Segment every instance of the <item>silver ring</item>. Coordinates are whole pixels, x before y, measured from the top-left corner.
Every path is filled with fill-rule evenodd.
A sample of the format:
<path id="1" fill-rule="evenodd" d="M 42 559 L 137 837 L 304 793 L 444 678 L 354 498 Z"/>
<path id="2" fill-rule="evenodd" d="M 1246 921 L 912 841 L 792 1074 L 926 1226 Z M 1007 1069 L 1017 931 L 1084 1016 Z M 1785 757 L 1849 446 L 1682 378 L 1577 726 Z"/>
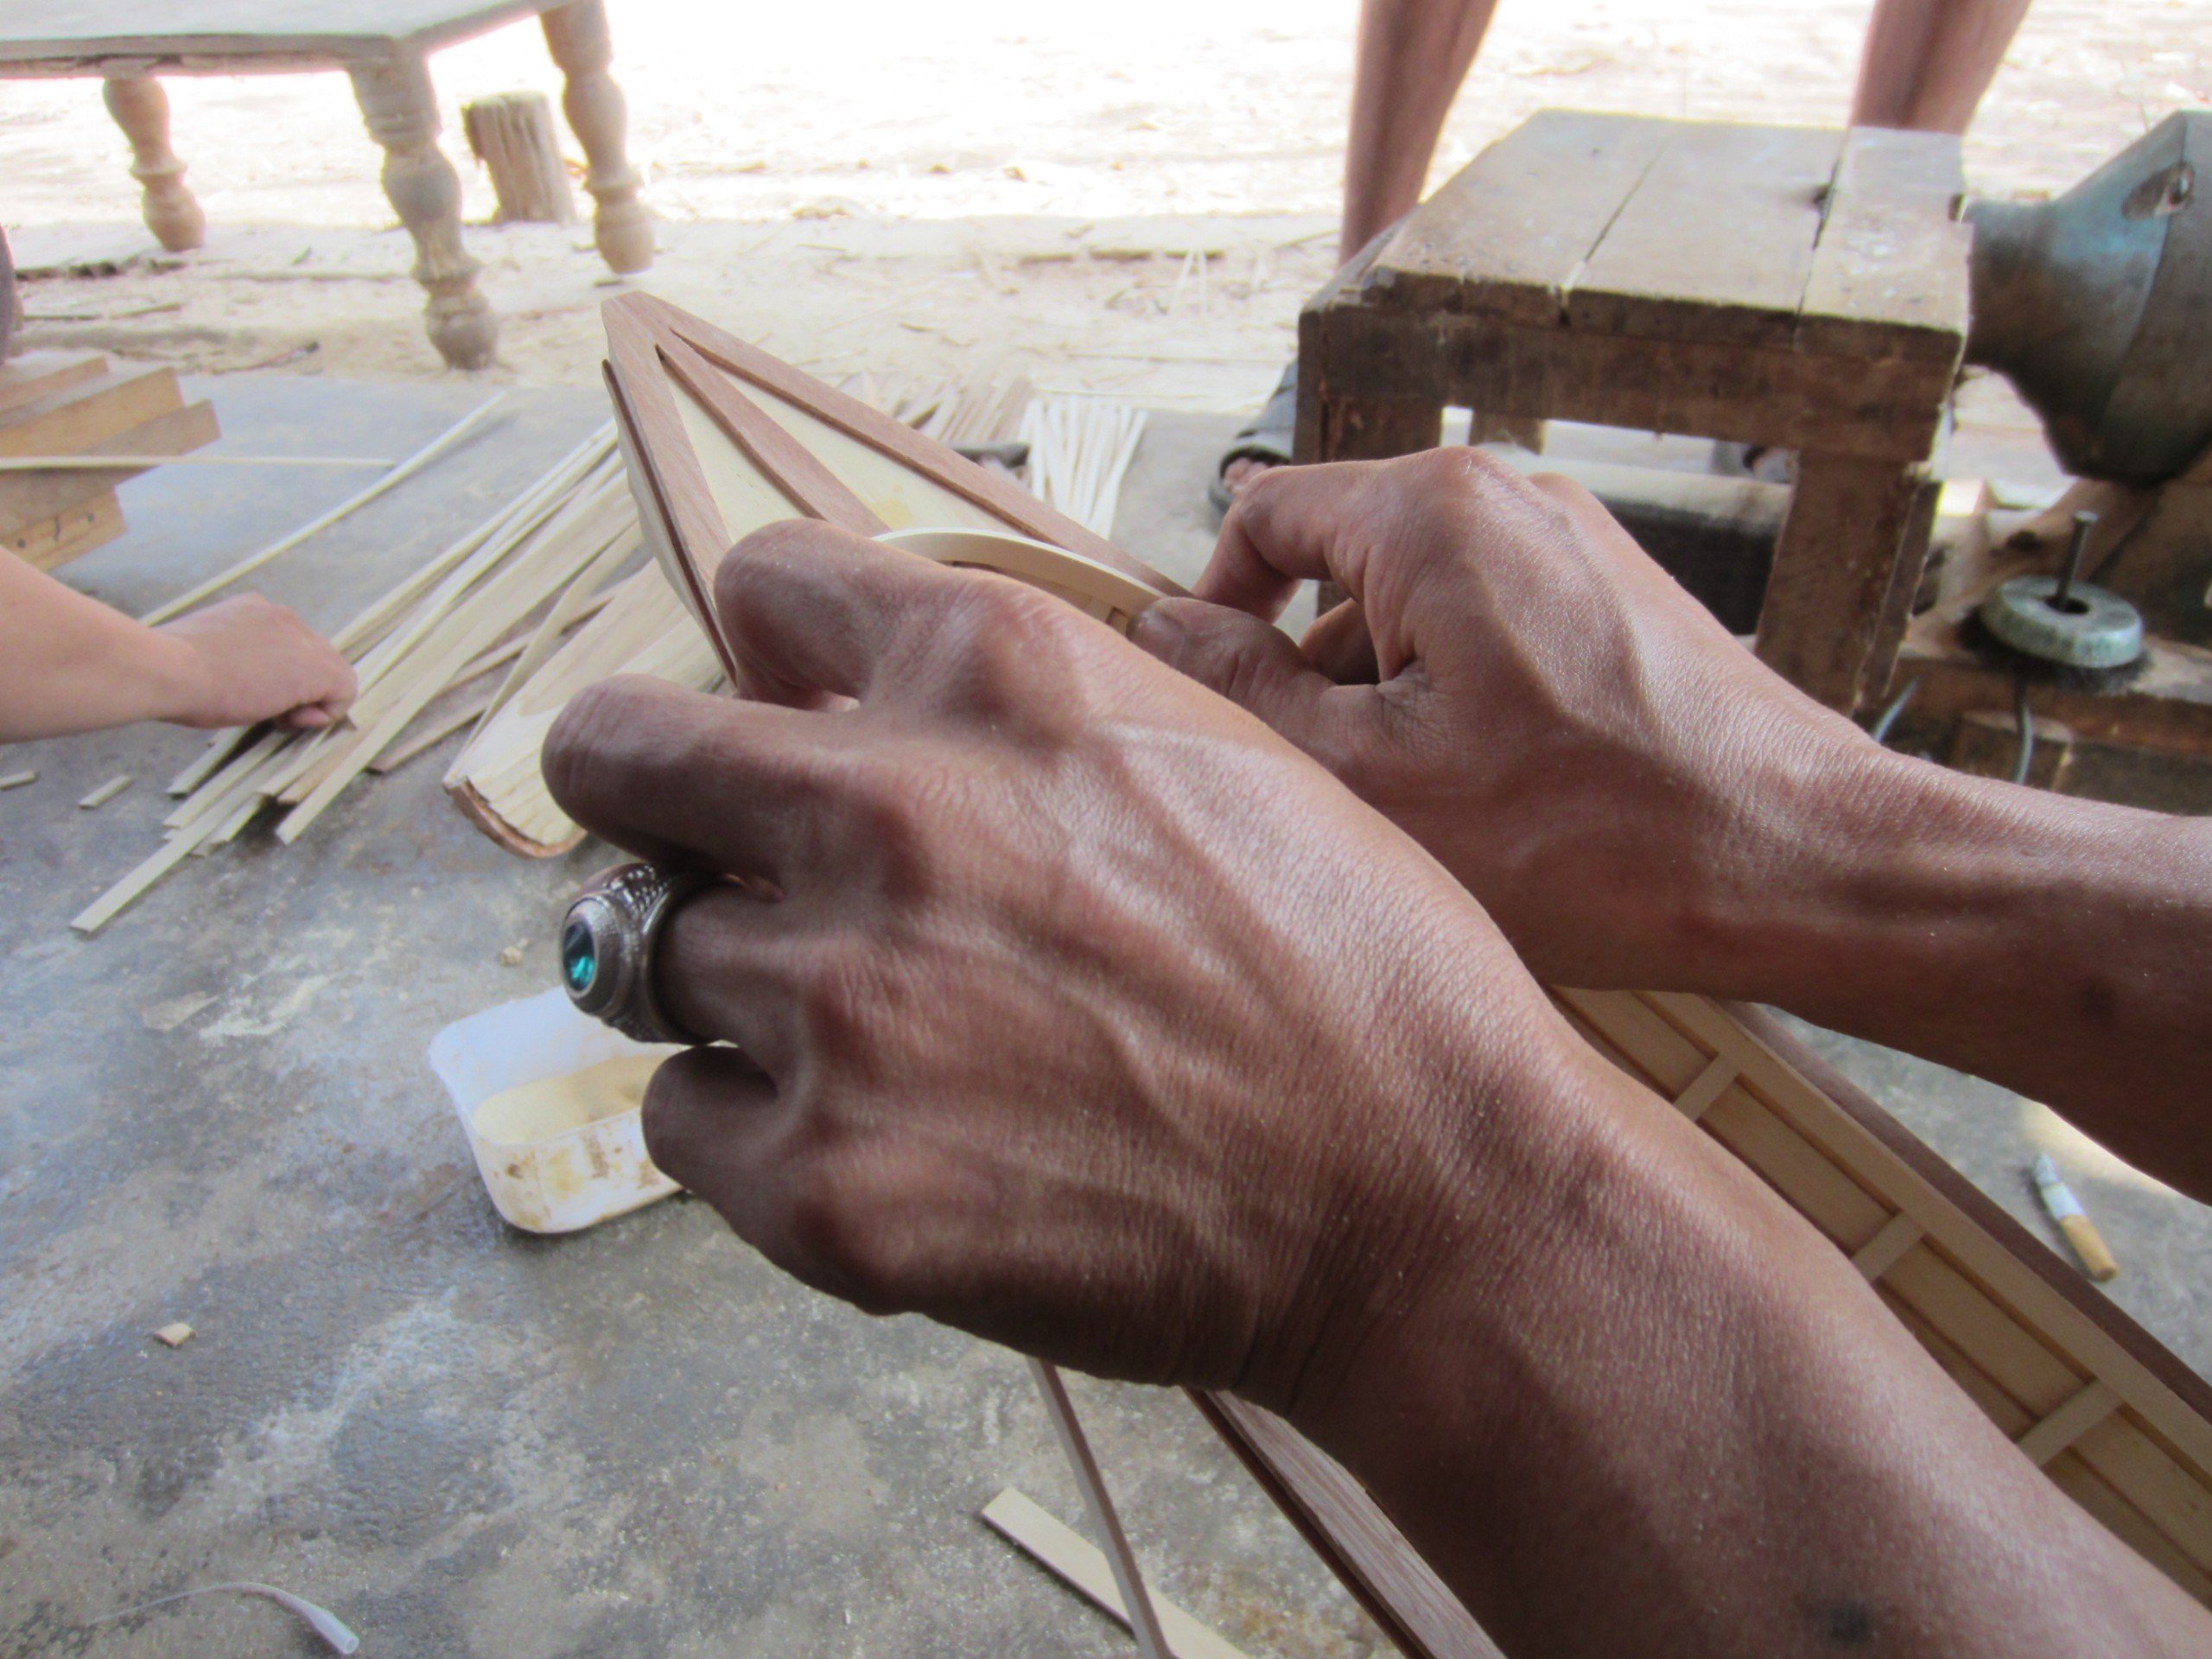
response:
<path id="1" fill-rule="evenodd" d="M 683 900 L 716 880 L 713 876 L 636 862 L 610 868 L 593 878 L 568 907 L 559 938 L 563 982 L 576 1007 L 640 1043 L 701 1046 L 711 1040 L 685 1030 L 667 1014 L 654 988 L 654 954 L 666 919 Z"/>

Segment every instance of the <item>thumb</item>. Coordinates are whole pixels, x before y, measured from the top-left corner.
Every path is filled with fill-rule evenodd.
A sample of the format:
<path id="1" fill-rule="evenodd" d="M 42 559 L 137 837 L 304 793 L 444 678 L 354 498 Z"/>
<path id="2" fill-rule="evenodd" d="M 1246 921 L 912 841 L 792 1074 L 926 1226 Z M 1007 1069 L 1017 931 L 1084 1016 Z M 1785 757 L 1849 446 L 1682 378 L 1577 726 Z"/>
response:
<path id="1" fill-rule="evenodd" d="M 1278 628 L 1244 612 L 1192 599 L 1164 599 L 1145 608 L 1129 634 L 1137 645 L 1218 695 L 1243 707 L 1302 748 L 1318 714 L 1319 697 L 1329 683 L 1306 663 L 1294 643 Z"/>

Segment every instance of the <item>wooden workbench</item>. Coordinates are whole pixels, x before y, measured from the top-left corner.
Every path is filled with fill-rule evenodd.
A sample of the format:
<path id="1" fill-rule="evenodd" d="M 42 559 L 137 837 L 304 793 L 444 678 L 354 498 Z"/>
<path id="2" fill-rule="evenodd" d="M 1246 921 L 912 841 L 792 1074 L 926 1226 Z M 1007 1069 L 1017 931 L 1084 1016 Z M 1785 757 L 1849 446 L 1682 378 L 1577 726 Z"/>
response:
<path id="1" fill-rule="evenodd" d="M 427 64 L 429 53 L 521 17 L 539 16 L 550 54 L 566 76 L 563 107 L 588 159 L 587 188 L 595 200 L 595 245 L 614 271 L 639 271 L 652 263 L 652 230 L 625 151 L 626 106 L 609 70 L 613 48 L 601 0 L 350 0 L 341 7 L 293 0 L 22 0 L 0 10 L 0 77 L 100 77 L 108 107 L 130 142 L 149 230 L 171 251 L 200 245 L 205 216 L 181 180 L 186 168 L 171 147 L 163 75 L 344 70 L 349 76 L 371 135 L 385 152 L 382 185 L 418 250 L 414 275 L 425 290 L 429 338 L 450 365 L 467 369 L 488 365 L 496 353 L 497 321 L 474 283 L 480 265 L 462 246 L 458 177 L 436 143 L 441 124 Z"/>

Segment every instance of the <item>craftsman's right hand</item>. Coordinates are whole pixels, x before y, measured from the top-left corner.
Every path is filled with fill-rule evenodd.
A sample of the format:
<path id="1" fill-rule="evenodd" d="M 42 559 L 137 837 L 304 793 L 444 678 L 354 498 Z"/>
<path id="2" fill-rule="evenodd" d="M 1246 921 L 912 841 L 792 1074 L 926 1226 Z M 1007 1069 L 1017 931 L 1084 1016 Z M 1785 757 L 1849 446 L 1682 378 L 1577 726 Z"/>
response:
<path id="1" fill-rule="evenodd" d="M 1318 1408 L 1448 1273 L 1505 1273 L 1548 1228 L 1539 1211 L 1562 1183 L 1589 1180 L 1581 1136 L 1624 1134 L 1624 1083 L 1573 1036 L 1473 901 L 1420 849 L 1275 734 L 1059 601 L 1000 577 L 950 569 L 818 524 L 791 523 L 750 537 L 723 564 L 719 607 L 745 683 L 776 702 L 705 696 L 650 679 L 610 679 L 570 701 L 543 747 L 548 786 L 577 822 L 643 856 L 747 878 L 685 901 L 661 936 L 658 995 L 682 1027 L 735 1045 L 677 1055 L 654 1077 L 643 1118 L 652 1157 L 780 1267 L 872 1310 L 918 1311 L 1027 1351 L 1117 1376 L 1241 1389 L 1281 1409 Z"/>
<path id="2" fill-rule="evenodd" d="M 195 610 L 156 630 L 174 657 L 173 703 L 160 717 L 189 727 L 206 728 L 249 726 L 270 720 L 293 729 L 315 729 L 331 725 L 351 705 L 358 688 L 353 670 L 343 656 L 289 608 L 251 594 L 226 599 Z"/>
<path id="3" fill-rule="evenodd" d="M 1389 461 L 1274 469 L 1238 495 L 1193 600 L 1160 601 L 1141 617 L 1133 638 L 1166 661 L 1265 719 L 1419 841 L 1477 895 L 1541 979 L 1588 987 L 1691 988 L 1732 993 L 1726 941 L 1732 922 L 1784 896 L 1840 794 L 1875 786 L 1885 752 L 1768 670 L 1652 561 L 1584 489 L 1559 477 L 1527 478 L 1476 450 L 1452 448 Z M 1352 596 L 1294 643 L 1272 624 L 1302 579 L 1332 580 Z"/>

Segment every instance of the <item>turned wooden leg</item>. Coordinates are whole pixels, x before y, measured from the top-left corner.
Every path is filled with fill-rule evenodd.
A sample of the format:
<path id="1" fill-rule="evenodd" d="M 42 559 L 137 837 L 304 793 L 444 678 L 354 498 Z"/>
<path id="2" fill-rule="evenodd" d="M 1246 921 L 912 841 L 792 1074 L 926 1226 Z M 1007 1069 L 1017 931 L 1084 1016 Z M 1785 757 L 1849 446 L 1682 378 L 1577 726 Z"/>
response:
<path id="1" fill-rule="evenodd" d="M 151 75 L 106 79 L 104 99 L 111 114 L 129 141 L 134 156 L 130 173 L 141 183 L 143 220 L 164 249 L 175 252 L 197 248 L 203 245 L 206 222 L 202 209 L 181 181 L 187 168 L 169 147 L 169 105 L 160 82 Z"/>
<path id="2" fill-rule="evenodd" d="M 624 97 L 608 70 L 612 57 L 611 38 L 602 0 L 574 0 L 543 13 L 542 24 L 550 55 L 565 77 L 562 107 L 587 157 L 586 188 L 595 201 L 594 240 L 612 270 L 625 274 L 643 270 L 652 264 L 653 239 L 650 214 L 638 198 L 642 182 L 625 155 L 626 115 Z"/>
<path id="3" fill-rule="evenodd" d="M 418 57 L 354 65 L 349 72 L 370 134 L 386 152 L 381 178 L 387 198 L 414 239 L 418 256 L 412 273 L 428 296 L 425 312 L 429 338 L 449 365 L 462 369 L 485 368 L 494 359 L 497 321 L 474 283 L 480 266 L 462 247 L 459 177 L 435 143 L 441 127 L 426 63 Z"/>
<path id="4" fill-rule="evenodd" d="M 1923 467 L 1849 457 L 1800 454 L 1798 475 L 1774 558 L 1758 627 L 1757 653 L 1767 664 L 1819 700 L 1847 715 L 1880 695 L 1887 685 L 1924 565 L 1938 486 Z"/>

